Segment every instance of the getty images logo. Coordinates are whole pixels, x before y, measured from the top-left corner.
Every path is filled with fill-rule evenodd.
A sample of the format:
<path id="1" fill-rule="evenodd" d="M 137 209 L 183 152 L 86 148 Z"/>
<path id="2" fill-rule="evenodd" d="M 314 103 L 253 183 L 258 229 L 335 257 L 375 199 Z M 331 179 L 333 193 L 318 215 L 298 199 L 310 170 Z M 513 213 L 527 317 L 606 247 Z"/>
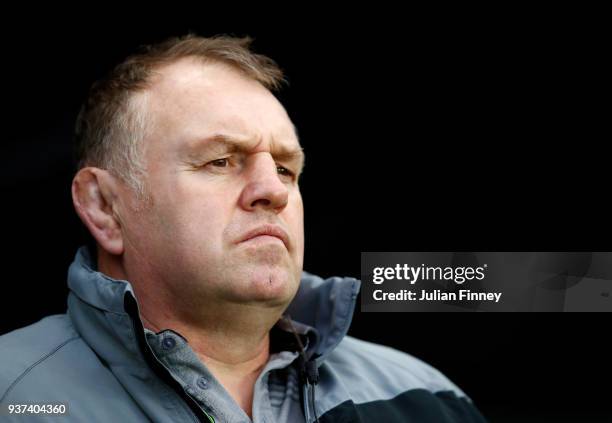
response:
<path id="1" fill-rule="evenodd" d="M 462 284 L 467 281 L 476 280 L 484 280 L 487 267 L 487 263 L 479 267 L 442 267 L 426 266 L 422 263 L 421 266 L 410 266 L 406 264 L 398 264 L 393 267 L 378 267 L 374 268 L 372 280 L 374 284 L 381 284 L 386 281 L 391 280 L 404 280 L 408 282 L 412 285 L 421 280 L 443 280 L 447 281 L 451 280 L 457 284 Z"/>

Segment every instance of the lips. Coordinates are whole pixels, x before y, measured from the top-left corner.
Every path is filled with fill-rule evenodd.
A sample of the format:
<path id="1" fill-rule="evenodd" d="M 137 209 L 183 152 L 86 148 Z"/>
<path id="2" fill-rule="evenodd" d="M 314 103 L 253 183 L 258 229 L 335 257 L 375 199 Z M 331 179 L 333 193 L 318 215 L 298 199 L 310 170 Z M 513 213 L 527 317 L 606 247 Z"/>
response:
<path id="1" fill-rule="evenodd" d="M 284 244 L 287 249 L 289 248 L 289 238 L 287 233 L 283 229 L 278 226 L 274 225 L 263 225 L 249 231 L 240 239 L 238 243 L 241 243 L 260 236 L 272 236 L 277 238 L 281 240 Z"/>

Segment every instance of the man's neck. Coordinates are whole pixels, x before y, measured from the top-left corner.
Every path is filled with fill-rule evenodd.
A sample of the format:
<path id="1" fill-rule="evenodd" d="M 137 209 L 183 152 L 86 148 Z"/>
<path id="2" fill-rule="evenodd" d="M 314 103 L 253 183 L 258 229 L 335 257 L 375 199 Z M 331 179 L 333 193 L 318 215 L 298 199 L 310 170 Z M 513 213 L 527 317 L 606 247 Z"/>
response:
<path id="1" fill-rule="evenodd" d="M 199 347 L 194 344 L 194 349 L 200 358 L 237 403 L 251 418 L 252 416 L 252 406 L 255 382 L 269 359 L 269 335 L 267 332 L 260 344 L 255 346 L 253 350 L 249 352 L 245 351 L 241 360 L 236 353 L 228 350 L 227 358 L 224 358 L 220 349 L 209 349 L 204 343 Z"/>
<path id="2" fill-rule="evenodd" d="M 141 309 L 141 316 L 144 326 L 156 332 L 166 329 L 172 329 L 188 340 L 190 346 L 219 382 L 228 392 L 240 407 L 251 417 L 254 386 L 257 379 L 269 358 L 270 339 L 269 332 L 280 316 L 261 312 L 253 308 L 251 313 L 245 313 L 245 305 L 237 305 L 241 313 L 229 306 L 222 312 L 218 310 L 214 313 L 215 317 L 208 320 L 210 324 L 203 324 L 193 325 L 174 319 L 170 316 L 164 316 L 163 320 L 158 320 L 157 315 L 148 313 L 147 307 L 144 303 Z"/>

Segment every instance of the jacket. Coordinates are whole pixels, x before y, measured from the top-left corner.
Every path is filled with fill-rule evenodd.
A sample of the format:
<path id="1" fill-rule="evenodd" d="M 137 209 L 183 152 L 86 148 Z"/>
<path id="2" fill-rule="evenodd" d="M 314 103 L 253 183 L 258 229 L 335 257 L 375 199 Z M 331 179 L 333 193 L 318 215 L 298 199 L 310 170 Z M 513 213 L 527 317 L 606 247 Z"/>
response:
<path id="1" fill-rule="evenodd" d="M 48 316 L 36 323 L 0 336 L 0 421 L 157 422 L 252 422 L 260 423 L 339 422 L 484 422 L 483 418 L 468 397 L 440 372 L 414 357 L 396 350 L 347 336 L 360 285 L 357 279 L 336 277 L 325 279 L 304 272 L 298 292 L 287 310 L 287 318 L 280 320 L 271 332 L 271 355 L 254 386 L 252 419 L 237 405 L 191 349 L 187 340 L 171 329 L 155 333 L 144 328 L 139 316 L 137 299 L 129 282 L 113 279 L 96 270 L 95 263 L 86 247 L 81 247 L 69 269 L 68 280 L 69 292 L 67 314 Z M 53 411 L 66 413 L 62 418 L 53 415 Z"/>

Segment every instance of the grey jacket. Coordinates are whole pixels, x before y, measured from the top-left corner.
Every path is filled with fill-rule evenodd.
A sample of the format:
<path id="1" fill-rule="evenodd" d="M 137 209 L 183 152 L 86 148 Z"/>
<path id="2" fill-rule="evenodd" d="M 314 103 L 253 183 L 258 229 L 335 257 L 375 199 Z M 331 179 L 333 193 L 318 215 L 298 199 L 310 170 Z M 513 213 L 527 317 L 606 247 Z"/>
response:
<path id="1" fill-rule="evenodd" d="M 280 320 L 271 333 L 271 357 L 255 383 L 252 421 L 215 379 L 181 335 L 168 329 L 155 334 L 143 328 L 134 292 L 129 282 L 112 279 L 97 271 L 88 251 L 83 247 L 78 252 L 69 270 L 68 283 L 70 289 L 67 314 L 50 316 L 36 323 L 0 337 L 0 421 L 109 422 L 296 422 L 364 422 L 374 420 L 388 422 L 480 422 L 485 421 L 465 394 L 437 370 L 408 354 L 346 336 L 352 318 L 360 282 L 350 278 L 332 278 L 325 280 L 304 272 L 298 293 L 287 311 L 301 342 L 297 341 L 287 320 Z M 63 418 L 53 414 L 55 404 L 55 413 L 66 409 Z"/>

